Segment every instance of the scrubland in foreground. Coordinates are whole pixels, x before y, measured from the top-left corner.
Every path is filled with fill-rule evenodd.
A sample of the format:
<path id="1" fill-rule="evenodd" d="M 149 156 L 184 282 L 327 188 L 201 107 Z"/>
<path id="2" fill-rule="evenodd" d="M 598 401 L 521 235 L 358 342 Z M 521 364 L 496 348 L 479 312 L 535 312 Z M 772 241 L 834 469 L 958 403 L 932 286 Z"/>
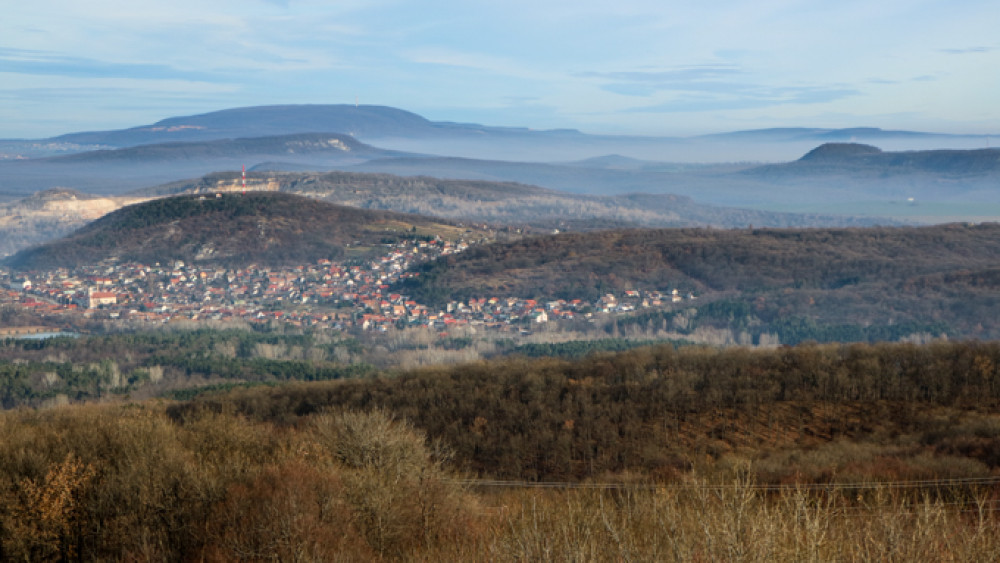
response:
<path id="1" fill-rule="evenodd" d="M 989 477 L 843 485 L 770 487 L 759 485 L 750 466 L 740 462 L 696 468 L 667 482 L 619 473 L 610 486 L 593 482 L 549 488 L 497 488 L 482 480 L 473 484 L 448 469 L 449 450 L 381 409 L 367 412 L 327 410 L 299 418 L 293 425 L 254 421 L 233 413 L 188 412 L 182 421 L 167 416 L 163 404 L 149 404 L 72 406 L 42 411 L 10 411 L 0 417 L 0 558 L 7 560 L 342 560 L 816 560 L 996 560 L 1000 555 L 997 478 Z"/>

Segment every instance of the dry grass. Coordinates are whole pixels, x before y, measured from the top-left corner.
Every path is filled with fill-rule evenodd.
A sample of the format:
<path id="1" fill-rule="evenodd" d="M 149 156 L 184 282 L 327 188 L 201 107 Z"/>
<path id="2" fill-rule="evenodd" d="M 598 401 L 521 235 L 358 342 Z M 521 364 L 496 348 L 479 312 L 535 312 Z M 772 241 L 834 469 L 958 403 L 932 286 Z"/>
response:
<path id="1" fill-rule="evenodd" d="M 963 502 L 883 488 L 870 489 L 859 495 L 856 491 L 789 489 L 774 493 L 757 488 L 746 473 L 718 486 L 695 480 L 678 487 L 605 491 L 581 490 L 511 491 L 486 496 L 499 509 L 488 536 L 476 551 L 491 560 L 518 561 L 873 561 L 986 561 L 1000 558 L 1000 521 L 986 491 Z"/>

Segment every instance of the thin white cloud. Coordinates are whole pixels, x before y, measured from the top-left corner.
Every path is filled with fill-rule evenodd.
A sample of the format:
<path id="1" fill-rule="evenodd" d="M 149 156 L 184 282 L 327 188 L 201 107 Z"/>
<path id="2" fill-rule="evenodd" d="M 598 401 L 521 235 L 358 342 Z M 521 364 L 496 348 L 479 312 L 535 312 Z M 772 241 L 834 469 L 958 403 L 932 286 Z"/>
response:
<path id="1" fill-rule="evenodd" d="M 546 73 L 535 70 L 526 62 L 486 54 L 467 51 L 460 51 L 444 48 L 424 48 L 409 50 L 403 56 L 409 61 L 417 64 L 447 66 L 503 76 L 529 79 L 552 80 L 552 73 Z"/>
<path id="2" fill-rule="evenodd" d="M 977 47 L 959 48 L 953 48 L 941 49 L 940 52 L 947 54 L 954 55 L 977 54 L 988 53 L 994 50 L 993 48 L 982 46 Z"/>
<path id="3" fill-rule="evenodd" d="M 839 86 L 793 85 L 777 86 L 760 81 L 761 77 L 735 65 L 723 64 L 706 64 L 651 71 L 586 72 L 578 75 L 583 78 L 598 79 L 601 89 L 618 94 L 649 98 L 665 94 L 671 96 L 668 100 L 628 109 L 629 112 L 671 113 L 715 111 L 725 109 L 742 109 L 761 108 L 791 104 L 816 104 L 829 102 L 860 94 L 857 89 Z"/>
<path id="4" fill-rule="evenodd" d="M 54 53 L 31 50 L 0 48 L 0 72 L 19 74 L 79 77 L 165 79 L 177 79 L 198 80 L 207 82 L 214 81 L 215 77 L 205 73 L 182 71 L 163 64 L 137 64 L 106 62 Z"/>
<path id="5" fill-rule="evenodd" d="M 212 82 L 172 79 L 148 79 L 117 77 L 71 77 L 36 75 L 22 75 L 0 72 L 0 91 L 27 99 L 44 91 L 58 92 L 67 100 L 75 97 L 86 98 L 87 94 L 98 90 L 106 94 L 112 93 L 133 95 L 169 92 L 178 93 L 231 93 L 240 90 L 240 85 Z"/>
<path id="6" fill-rule="evenodd" d="M 625 111 L 631 113 L 662 113 L 707 112 L 726 110 L 742 110 L 797 105 L 822 104 L 832 102 L 859 95 L 859 91 L 851 89 L 821 88 L 777 88 L 749 95 L 744 94 L 734 95 L 721 94 L 710 96 L 680 96 L 669 101 L 652 105 L 631 108 Z"/>

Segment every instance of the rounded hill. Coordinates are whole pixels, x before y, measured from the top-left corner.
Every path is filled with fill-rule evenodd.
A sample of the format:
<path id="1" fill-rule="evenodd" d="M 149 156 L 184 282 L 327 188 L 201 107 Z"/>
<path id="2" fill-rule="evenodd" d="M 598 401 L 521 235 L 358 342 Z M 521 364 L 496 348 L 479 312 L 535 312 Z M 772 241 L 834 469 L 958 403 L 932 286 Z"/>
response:
<path id="1" fill-rule="evenodd" d="M 878 147 L 869 145 L 856 143 L 826 143 L 809 152 L 800 159 L 802 161 L 835 160 L 863 156 L 875 155 L 883 153 Z"/>
<path id="2" fill-rule="evenodd" d="M 62 239 L 20 252 L 7 260 L 8 265 L 20 270 L 68 267 L 112 261 L 129 261 L 143 263 L 166 262 L 173 260 L 236 266 L 254 263 L 265 265 L 285 265 L 364 255 L 374 247 L 415 233 L 428 235 L 457 228 L 449 224 L 420 216 L 345 207 L 291 194 L 271 192 L 250 192 L 170 197 L 126 207 L 109 214 Z"/>

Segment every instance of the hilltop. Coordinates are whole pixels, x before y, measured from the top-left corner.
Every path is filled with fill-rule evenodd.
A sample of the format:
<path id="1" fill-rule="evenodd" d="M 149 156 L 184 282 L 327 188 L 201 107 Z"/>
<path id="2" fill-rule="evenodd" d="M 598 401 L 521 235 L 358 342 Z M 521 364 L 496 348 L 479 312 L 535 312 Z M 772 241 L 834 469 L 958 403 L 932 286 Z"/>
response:
<path id="1" fill-rule="evenodd" d="M 266 265 L 299 264 L 363 254 L 372 246 L 393 238 L 398 233 L 416 233 L 428 236 L 442 232 L 456 232 L 461 230 L 450 224 L 419 216 L 345 207 L 290 194 L 262 192 L 220 194 L 209 196 L 182 196 L 159 199 L 122 208 L 101 218 L 62 239 L 19 252 L 6 261 L 16 269 L 39 269 L 101 263 L 106 261 L 167 262 L 174 260 L 205 264 L 245 265 L 255 263 Z"/>
<path id="2" fill-rule="evenodd" d="M 877 147 L 870 145 L 855 143 L 826 143 L 808 152 L 808 153 L 799 159 L 800 162 L 824 160 L 829 161 L 835 161 L 857 157 L 882 154 L 884 152 Z"/>

